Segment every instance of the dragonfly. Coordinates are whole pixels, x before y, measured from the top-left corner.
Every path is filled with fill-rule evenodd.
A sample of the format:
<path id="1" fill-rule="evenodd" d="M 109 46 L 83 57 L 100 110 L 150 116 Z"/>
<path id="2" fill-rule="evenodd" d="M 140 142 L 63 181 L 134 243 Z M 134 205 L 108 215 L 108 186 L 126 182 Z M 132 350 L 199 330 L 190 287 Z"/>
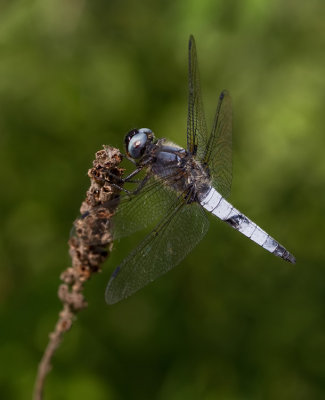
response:
<path id="1" fill-rule="evenodd" d="M 187 148 L 183 148 L 164 138 L 158 139 L 149 128 L 133 129 L 125 136 L 126 157 L 135 165 L 135 170 L 122 181 L 135 186 L 132 191 L 125 189 L 121 192 L 118 209 L 110 224 L 114 240 L 123 237 L 152 225 L 151 231 L 112 273 L 105 292 L 105 299 L 108 304 L 114 304 L 128 297 L 180 263 L 185 257 L 201 240 L 208 231 L 209 221 L 207 214 L 212 214 L 269 252 L 291 263 L 295 263 L 295 258 L 287 249 L 226 200 L 230 193 L 232 177 L 232 107 L 230 94 L 225 89 L 220 95 L 211 131 L 208 135 L 202 100 L 196 48 L 194 37 L 190 36 L 188 49 L 189 55 L 187 136 Z"/>

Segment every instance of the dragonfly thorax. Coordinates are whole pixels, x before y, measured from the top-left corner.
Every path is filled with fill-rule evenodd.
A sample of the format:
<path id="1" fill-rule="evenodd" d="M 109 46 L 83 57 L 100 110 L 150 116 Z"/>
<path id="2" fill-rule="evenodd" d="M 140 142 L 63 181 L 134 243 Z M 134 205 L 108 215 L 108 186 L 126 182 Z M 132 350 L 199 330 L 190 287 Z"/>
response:
<path id="1" fill-rule="evenodd" d="M 206 168 L 191 154 L 184 149 L 174 144 L 163 139 L 161 139 L 154 145 L 154 147 L 150 164 L 149 162 L 151 173 L 159 179 L 161 179 L 162 183 L 177 191 L 180 194 L 186 195 L 188 202 L 199 201 L 200 197 L 205 195 L 211 186 L 209 174 Z"/>

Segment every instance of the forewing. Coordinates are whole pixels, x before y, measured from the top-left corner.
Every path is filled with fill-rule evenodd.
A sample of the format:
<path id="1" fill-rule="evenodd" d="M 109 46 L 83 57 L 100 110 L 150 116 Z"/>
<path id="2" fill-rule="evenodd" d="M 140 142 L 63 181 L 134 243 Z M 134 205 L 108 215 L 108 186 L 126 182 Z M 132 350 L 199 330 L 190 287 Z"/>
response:
<path id="1" fill-rule="evenodd" d="M 173 180 L 178 171 L 173 174 L 163 179 L 159 179 L 152 176 L 148 180 L 142 189 L 137 194 L 131 195 L 123 193 L 121 194 L 120 201 L 115 214 L 110 221 L 110 229 L 113 235 L 113 239 L 118 239 L 129 235 L 143 229 L 154 225 L 154 223 L 161 219 L 175 202 L 175 194 L 168 186 L 168 181 L 173 178 Z"/>
<path id="2" fill-rule="evenodd" d="M 202 159 L 208 140 L 207 128 L 206 123 L 201 95 L 199 72 L 198 67 L 196 47 L 194 37 L 190 35 L 189 44 L 189 82 L 188 105 L 187 135 L 187 149 L 190 153 L 195 155 L 200 160 Z"/>
<path id="3" fill-rule="evenodd" d="M 202 207 L 196 203 L 188 204 L 177 198 L 169 211 L 158 225 L 154 229 L 122 262 L 113 273 L 107 286 L 105 297 L 108 304 L 113 304 L 129 296 L 174 267 L 194 248 L 207 232 L 209 223 Z"/>
<path id="4" fill-rule="evenodd" d="M 232 108 L 231 97 L 227 91 L 223 91 L 220 95 L 212 129 L 208 142 L 203 160 L 204 163 L 209 166 L 209 169 L 213 186 L 225 197 L 229 196 L 231 190 L 232 172 Z"/>

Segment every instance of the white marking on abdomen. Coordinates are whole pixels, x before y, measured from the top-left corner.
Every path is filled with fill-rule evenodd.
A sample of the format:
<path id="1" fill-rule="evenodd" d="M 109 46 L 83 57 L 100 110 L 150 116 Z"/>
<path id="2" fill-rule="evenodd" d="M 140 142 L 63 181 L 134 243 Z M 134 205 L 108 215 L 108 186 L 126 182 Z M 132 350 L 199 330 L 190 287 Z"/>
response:
<path id="1" fill-rule="evenodd" d="M 210 191 L 207 193 L 206 197 L 202 200 L 201 201 L 201 205 L 208 211 L 212 212 L 212 210 L 216 208 L 220 202 L 222 198 L 222 197 L 215 189 L 211 187 Z"/>
<path id="2" fill-rule="evenodd" d="M 291 254 L 281 245 L 274 239 L 252 221 L 240 212 L 219 194 L 212 186 L 206 195 L 200 202 L 204 208 L 243 234 L 268 251 L 292 263 L 295 263 L 295 257 Z"/>

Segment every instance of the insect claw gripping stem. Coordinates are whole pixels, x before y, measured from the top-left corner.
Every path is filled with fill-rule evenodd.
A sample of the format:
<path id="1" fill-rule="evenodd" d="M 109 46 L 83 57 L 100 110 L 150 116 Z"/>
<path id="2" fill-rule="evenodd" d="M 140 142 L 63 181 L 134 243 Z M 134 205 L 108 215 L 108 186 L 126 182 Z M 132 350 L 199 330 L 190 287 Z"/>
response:
<path id="1" fill-rule="evenodd" d="M 63 308 L 60 313 L 54 330 L 50 335 L 49 341 L 38 367 L 34 390 L 34 400 L 41 400 L 43 396 L 44 383 L 51 366 L 53 355 L 63 339 L 64 333 L 70 329 L 78 312 L 88 306 L 83 294 L 84 283 L 95 273 L 100 271 L 101 265 L 107 258 L 112 248 L 112 235 L 107 230 L 108 222 L 114 213 L 119 201 L 111 201 L 117 199 L 121 188 L 118 184 L 122 181 L 121 177 L 124 170 L 118 167 L 122 160 L 121 153 L 116 149 L 105 145 L 103 150 L 98 151 L 92 167 L 88 172 L 91 184 L 86 194 L 86 199 L 82 204 L 80 210 L 82 217 L 77 219 L 74 223 L 75 233 L 69 240 L 70 254 L 72 261 L 72 266 L 67 268 L 61 275 L 62 283 L 59 288 L 58 295 L 63 304 Z M 110 202 L 111 207 L 104 207 Z"/>
<path id="2" fill-rule="evenodd" d="M 105 175 L 108 175 L 110 179 L 104 178 L 98 173 L 98 168 L 93 168 L 90 173 L 92 174 L 92 176 L 96 181 L 101 182 L 104 184 L 107 182 L 110 185 L 130 195 L 134 193 L 132 192 L 137 192 L 137 188 L 135 191 L 130 191 L 124 188 L 123 187 L 122 185 L 127 182 L 128 183 L 140 184 L 142 182 L 140 179 L 132 180 L 130 179 L 134 176 L 140 172 L 142 168 L 138 168 L 127 176 L 128 177 L 123 178 L 113 173 L 108 169 L 104 168 L 102 172 L 104 171 Z M 117 182 L 112 182 L 115 180 Z"/>

